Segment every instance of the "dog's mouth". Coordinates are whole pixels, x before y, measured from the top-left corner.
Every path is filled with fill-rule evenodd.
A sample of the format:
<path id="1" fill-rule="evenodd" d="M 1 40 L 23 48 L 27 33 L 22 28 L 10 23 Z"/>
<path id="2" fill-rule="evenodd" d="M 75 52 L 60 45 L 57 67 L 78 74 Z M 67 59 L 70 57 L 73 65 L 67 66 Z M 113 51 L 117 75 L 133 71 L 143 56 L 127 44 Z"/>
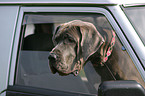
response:
<path id="1" fill-rule="evenodd" d="M 60 60 L 57 60 L 53 58 L 50 56 L 49 57 L 49 63 L 50 69 L 53 74 L 57 73 L 62 76 L 67 76 L 65 75 L 74 74 L 72 75 L 76 76 L 80 73 L 79 72 L 82 68 L 82 63 L 83 62 L 79 61 L 76 63 L 75 64 L 73 68 L 70 67 L 72 66 L 69 66 L 65 64 L 64 65 L 61 61 L 60 63 Z"/>
<path id="2" fill-rule="evenodd" d="M 60 62 L 59 62 L 52 60 L 49 59 L 49 65 L 52 73 L 55 74 L 56 72 L 60 75 L 63 76 L 70 74 L 70 72 L 68 72 L 68 68 L 62 65 L 65 65 L 63 64 Z"/>

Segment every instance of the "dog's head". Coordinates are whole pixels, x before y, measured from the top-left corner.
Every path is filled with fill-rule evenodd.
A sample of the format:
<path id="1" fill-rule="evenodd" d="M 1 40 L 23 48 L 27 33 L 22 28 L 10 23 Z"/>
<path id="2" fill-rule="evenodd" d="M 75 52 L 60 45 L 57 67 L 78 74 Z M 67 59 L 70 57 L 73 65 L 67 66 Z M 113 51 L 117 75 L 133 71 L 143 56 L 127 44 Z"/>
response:
<path id="1" fill-rule="evenodd" d="M 61 75 L 67 75 L 71 73 L 72 73 L 76 76 L 82 68 L 82 67 L 89 57 L 95 53 L 102 44 L 104 41 L 103 37 L 100 34 L 92 23 L 80 21 L 81 20 L 76 20 L 66 23 L 62 24 L 59 26 L 57 28 L 54 34 L 53 39 L 55 47 L 54 47 L 50 53 L 49 60 L 49 64 L 52 72 L 54 73 L 58 72 Z"/>

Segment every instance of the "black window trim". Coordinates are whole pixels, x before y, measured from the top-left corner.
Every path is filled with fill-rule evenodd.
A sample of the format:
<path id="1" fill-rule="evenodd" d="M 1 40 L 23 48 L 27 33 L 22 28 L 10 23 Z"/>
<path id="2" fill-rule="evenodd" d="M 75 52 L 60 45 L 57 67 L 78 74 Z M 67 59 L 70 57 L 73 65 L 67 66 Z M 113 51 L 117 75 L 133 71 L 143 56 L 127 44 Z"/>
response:
<path id="1" fill-rule="evenodd" d="M 59 96 L 57 95 L 62 96 L 96 96 L 96 94 L 88 94 L 71 92 L 61 91 L 56 90 L 48 89 L 39 88 L 26 86 L 15 85 L 13 86 L 8 86 L 8 90 L 7 88 L 6 93 L 9 92 L 7 93 L 13 92 L 17 93 L 15 94 L 26 93 L 36 95 L 41 95 L 44 96 L 42 95 L 49 96 Z"/>

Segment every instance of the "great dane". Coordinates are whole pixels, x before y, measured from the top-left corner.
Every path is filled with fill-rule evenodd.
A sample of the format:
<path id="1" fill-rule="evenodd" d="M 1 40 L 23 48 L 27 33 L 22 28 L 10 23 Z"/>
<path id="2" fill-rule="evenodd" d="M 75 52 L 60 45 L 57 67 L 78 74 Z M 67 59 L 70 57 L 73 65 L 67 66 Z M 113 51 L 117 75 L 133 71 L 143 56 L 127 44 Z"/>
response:
<path id="1" fill-rule="evenodd" d="M 98 53 L 98 61 L 101 65 L 104 62 L 106 62 L 108 58 L 104 55 L 110 55 L 112 50 L 107 48 L 110 45 L 105 44 L 105 40 L 97 30 L 95 26 L 92 23 L 86 22 L 79 20 L 74 20 L 67 23 L 62 24 L 59 26 L 57 28 L 55 32 L 53 37 L 53 41 L 55 46 L 50 53 L 49 60 L 49 64 L 51 68 L 51 71 L 54 73 L 58 72 L 61 75 L 67 75 L 71 73 L 72 73 L 76 76 L 82 68 L 83 66 L 93 54 Z M 104 49 L 100 48 L 103 47 Z M 111 39 L 114 37 L 110 38 Z M 110 51 L 107 51 L 108 50 Z"/>
<path id="2" fill-rule="evenodd" d="M 93 66 L 96 66 L 96 70 L 100 75 L 106 79 L 106 71 L 103 70 L 97 66 L 103 66 L 105 65 L 110 67 L 114 76 L 115 76 L 115 79 L 119 80 L 121 79 L 126 80 L 130 79 L 131 80 L 135 80 L 141 83 L 145 87 L 144 81 L 141 78 L 141 77 L 137 71 L 132 71 L 135 70 L 134 65 L 131 65 L 131 63 L 127 61 L 125 57 L 122 58 L 122 61 L 126 62 L 125 64 L 117 65 L 117 62 L 115 62 L 115 58 L 110 57 L 113 59 L 108 59 L 108 57 L 113 56 L 111 54 L 116 57 L 118 54 L 118 50 L 120 50 L 119 52 L 120 54 L 121 49 L 113 50 L 116 41 L 117 46 L 119 45 L 118 40 L 115 39 L 116 35 L 114 31 L 113 30 L 109 30 L 106 28 L 102 28 L 97 30 L 95 26 L 92 23 L 86 22 L 79 20 L 75 20 L 59 25 L 56 30 L 53 36 L 53 42 L 55 46 L 50 52 L 49 61 L 50 68 L 53 74 L 54 73 L 59 72 L 59 75 L 64 75 L 73 74 L 77 76 L 82 68 L 89 59 L 92 62 Z M 127 77 L 122 71 L 119 66 L 130 68 L 130 70 L 122 69 L 127 72 L 125 73 L 132 74 Z M 97 31 L 101 31 L 101 34 Z M 126 65 L 127 62 L 130 64 Z M 117 47 L 120 48 L 121 46 Z"/>

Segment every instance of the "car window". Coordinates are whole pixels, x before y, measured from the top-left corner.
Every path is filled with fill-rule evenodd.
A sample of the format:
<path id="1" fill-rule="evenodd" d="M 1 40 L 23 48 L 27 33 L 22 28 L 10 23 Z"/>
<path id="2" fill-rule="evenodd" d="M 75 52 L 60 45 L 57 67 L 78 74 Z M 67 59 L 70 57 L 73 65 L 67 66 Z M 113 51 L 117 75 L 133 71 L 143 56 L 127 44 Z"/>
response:
<path id="1" fill-rule="evenodd" d="M 102 81 L 115 80 L 136 80 L 140 83 L 144 82 L 143 81 L 136 68 L 123 46 L 119 40 L 117 35 L 104 15 L 100 14 L 60 14 L 56 14 L 41 13 L 37 14 L 25 14 L 22 26 L 19 50 L 17 62 L 17 67 L 15 83 L 17 85 L 33 87 L 63 91 L 76 92 L 88 94 L 97 94 L 98 86 Z M 90 25 L 94 26 L 102 40 L 102 42 L 96 51 L 92 54 L 91 54 L 86 62 L 82 67 L 82 68 L 77 76 L 75 76 L 72 74 L 68 74 L 64 77 L 57 73 L 53 74 L 50 67 L 48 56 L 49 58 L 51 53 L 56 46 L 53 40 L 55 33 L 59 25 L 64 26 L 64 23 L 72 22 L 75 20 L 79 20 L 76 22 L 89 22 Z M 89 43 L 93 42 L 93 40 L 85 45 L 87 50 Z M 61 37 L 58 41 L 59 44 L 62 40 L 63 41 Z M 70 43 L 68 43 L 72 46 L 77 46 Z M 74 47 L 74 50 L 77 50 L 79 48 Z M 69 42 L 74 40 L 70 39 L 69 38 Z M 77 27 L 80 25 L 78 23 Z M 84 38 L 87 40 L 89 38 Z M 90 30 L 89 28 L 86 30 Z M 85 30 L 84 32 L 81 34 L 84 34 Z M 92 34 L 92 38 L 94 38 L 93 36 Z M 76 29 L 79 30 L 81 29 Z"/>
<path id="2" fill-rule="evenodd" d="M 124 8 L 124 10 L 129 19 L 134 27 L 138 34 L 142 40 L 145 46 L 145 40 L 144 35 L 145 37 L 144 30 L 145 30 L 144 25 L 145 25 L 144 22 L 144 17 L 145 13 L 144 15 L 145 9 L 144 5 L 143 7 L 137 7 L 133 6 L 135 7 L 130 7 Z"/>

